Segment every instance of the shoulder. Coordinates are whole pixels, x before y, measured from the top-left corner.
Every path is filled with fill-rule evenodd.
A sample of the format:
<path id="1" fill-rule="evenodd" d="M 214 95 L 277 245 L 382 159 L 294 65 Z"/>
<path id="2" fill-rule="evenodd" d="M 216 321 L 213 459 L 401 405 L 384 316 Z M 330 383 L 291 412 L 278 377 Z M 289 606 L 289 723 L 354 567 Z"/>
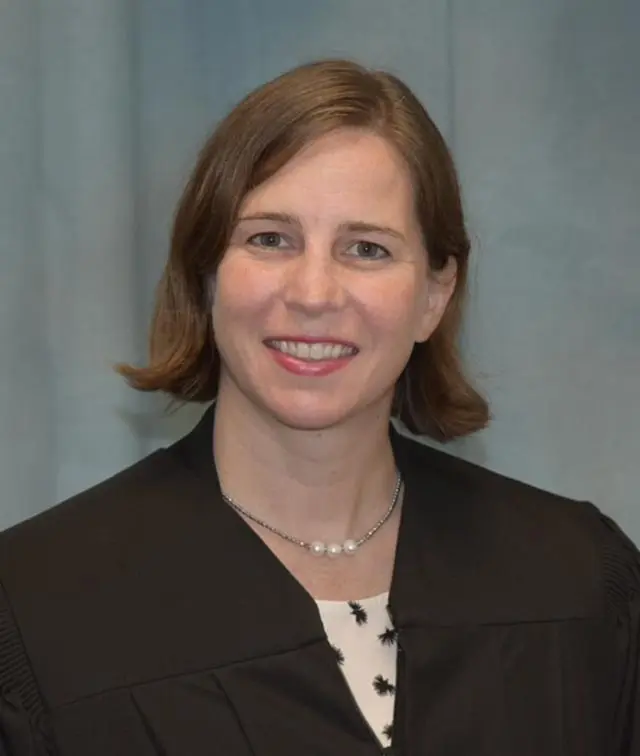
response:
<path id="1" fill-rule="evenodd" d="M 178 605 L 190 574 L 184 564 L 198 559 L 193 542 L 209 503 L 174 449 L 175 446 L 152 454 L 109 479 L 0 534 L 0 612 L 12 620 L 11 642 L 25 648 L 37 680 L 48 702 L 53 705 L 71 701 L 94 689 L 118 686 L 131 673 L 150 678 L 157 670 L 159 655 L 152 655 L 150 639 L 159 635 L 167 612 L 167 605 Z M 0 668 L 0 684 L 7 671 Z"/>
<path id="2" fill-rule="evenodd" d="M 559 523 L 566 518 L 577 523 L 591 519 L 595 510 L 589 502 L 578 501 L 515 479 L 431 446 L 405 435 L 398 434 L 395 445 L 400 461 L 417 479 L 421 476 L 424 482 L 424 495 L 429 496 L 429 482 L 437 481 L 447 486 L 455 500 L 451 503 L 455 505 L 480 508 L 484 515 L 512 519 L 515 525 L 519 520 L 526 524 L 531 516 L 537 520 L 549 518 Z"/>
<path id="3" fill-rule="evenodd" d="M 103 548 L 109 548 L 114 545 L 114 536 L 133 526 L 150 506 L 156 507 L 165 497 L 156 496 L 170 481 L 175 472 L 167 462 L 165 451 L 157 451 L 106 480 L 0 533 L 0 576 L 11 575 L 24 566 L 25 560 L 33 567 L 40 557 L 50 559 L 56 554 L 60 557 L 69 556 L 71 552 L 80 549 L 95 558 Z"/>
<path id="4" fill-rule="evenodd" d="M 132 552 L 140 550 L 154 532 L 149 523 L 157 523 L 159 533 L 175 498 L 168 493 L 177 474 L 164 452 L 159 450 L 102 482 L 0 533 L 0 581 L 19 624 L 27 628 L 44 629 L 49 616 L 60 616 L 66 604 L 79 606 L 87 594 L 94 592 L 129 561 Z"/>
<path id="5" fill-rule="evenodd" d="M 194 476 L 188 469 L 180 453 L 182 439 L 170 447 L 157 450 L 106 480 L 0 533 L 0 580 L 9 596 L 35 602 L 42 612 L 54 611 L 53 596 L 59 601 L 62 593 L 80 600 L 113 579 L 121 580 L 142 561 L 158 557 L 184 521 L 189 522 L 197 506 L 203 507 L 202 491 L 194 488 Z"/>
<path id="6" fill-rule="evenodd" d="M 53 594 L 60 595 L 58 586 L 63 586 L 80 597 L 90 591 L 93 583 L 102 584 L 114 577 L 120 578 L 142 561 L 160 557 L 170 543 L 187 530 L 197 528 L 199 520 L 210 506 L 210 481 L 202 485 L 202 471 L 213 467 L 211 457 L 211 413 L 206 413 L 194 429 L 168 447 L 159 449 L 104 481 L 0 533 L 0 579 L 7 591 L 38 595 L 40 605 L 45 605 L 46 587 L 50 586 Z"/>
<path id="7" fill-rule="evenodd" d="M 169 519 L 179 497 L 171 491 L 181 477 L 179 469 L 165 450 L 159 450 L 98 484 L 0 533 L 0 579 L 11 602 L 19 609 L 23 602 L 30 602 L 44 611 L 56 611 L 52 601 L 64 592 L 80 601 L 84 593 L 94 589 L 127 559 L 127 555 L 143 546 L 154 532 L 149 523 L 157 524 L 157 534 L 162 532 L 163 521 Z"/>
<path id="8" fill-rule="evenodd" d="M 91 611 L 90 597 L 110 582 L 118 564 L 122 565 L 124 553 L 136 538 L 135 533 L 158 499 L 157 492 L 173 476 L 161 453 L 157 452 L 101 483 L 51 508 L 0 533 L 0 725 L 0 729 L 14 728 L 22 733 L 21 737 L 44 738 L 47 731 L 44 722 L 45 701 L 55 688 L 47 674 L 60 656 L 61 672 L 57 677 L 62 680 L 75 674 L 72 645 L 78 646 L 79 637 L 73 638 L 72 629 L 83 622 L 83 607 Z M 3 716 L 10 705 L 13 713 L 9 721 Z"/>
<path id="9" fill-rule="evenodd" d="M 613 519 L 591 502 L 575 500 L 508 477 L 403 436 L 396 442 L 400 457 L 418 481 L 422 481 L 421 497 L 427 507 L 436 489 L 443 500 L 438 502 L 440 520 L 449 524 L 464 523 L 457 527 L 458 545 L 464 544 L 467 558 L 472 559 L 479 574 L 489 564 L 485 577 L 499 591 L 515 585 L 514 591 L 522 596 L 527 588 L 540 598 L 540 606 L 554 606 L 561 612 L 573 607 L 587 614 L 595 613 L 619 616 L 628 611 L 628 603 L 640 597 L 640 552 Z"/>

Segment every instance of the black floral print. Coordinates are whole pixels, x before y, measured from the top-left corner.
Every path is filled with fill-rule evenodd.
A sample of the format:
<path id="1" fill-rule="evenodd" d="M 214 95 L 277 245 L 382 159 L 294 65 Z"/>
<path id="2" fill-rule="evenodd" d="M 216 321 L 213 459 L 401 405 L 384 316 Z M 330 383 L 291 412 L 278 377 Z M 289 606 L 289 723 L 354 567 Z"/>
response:
<path id="1" fill-rule="evenodd" d="M 355 701 L 365 719 L 369 721 L 383 750 L 393 745 L 392 736 L 394 699 L 396 695 L 395 677 L 398 635 L 388 611 L 387 603 L 382 603 L 388 594 L 382 596 L 342 602 L 319 602 L 320 611 L 329 642 L 340 670 L 354 695 Z"/>
<path id="2" fill-rule="evenodd" d="M 355 601 L 349 601 L 348 604 L 351 610 L 351 614 L 354 616 L 355 620 L 358 625 L 363 625 L 367 623 L 368 617 L 366 610 L 362 606 L 361 604 Z"/>
<path id="3" fill-rule="evenodd" d="M 388 679 L 381 675 L 377 675 L 373 681 L 373 686 L 377 693 L 382 696 L 389 695 L 393 695 L 395 692 L 395 686 Z"/>
<path id="4" fill-rule="evenodd" d="M 395 628 L 391 627 L 387 627 L 384 632 L 378 635 L 378 638 L 383 645 L 391 646 L 396 642 L 397 638 L 397 632 Z"/>

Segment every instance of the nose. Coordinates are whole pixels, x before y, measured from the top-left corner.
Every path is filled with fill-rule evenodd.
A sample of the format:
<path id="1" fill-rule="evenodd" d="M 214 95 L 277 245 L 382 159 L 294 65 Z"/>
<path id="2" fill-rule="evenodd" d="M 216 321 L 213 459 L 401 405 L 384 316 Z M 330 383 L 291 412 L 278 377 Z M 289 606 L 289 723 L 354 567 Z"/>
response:
<path id="1" fill-rule="evenodd" d="M 338 309 L 342 303 L 343 292 L 339 277 L 338 265 L 331 255 L 323 254 L 317 250 L 307 249 L 290 261 L 286 276 L 284 291 L 284 300 L 289 307 L 311 314 L 319 314 L 325 311 Z"/>

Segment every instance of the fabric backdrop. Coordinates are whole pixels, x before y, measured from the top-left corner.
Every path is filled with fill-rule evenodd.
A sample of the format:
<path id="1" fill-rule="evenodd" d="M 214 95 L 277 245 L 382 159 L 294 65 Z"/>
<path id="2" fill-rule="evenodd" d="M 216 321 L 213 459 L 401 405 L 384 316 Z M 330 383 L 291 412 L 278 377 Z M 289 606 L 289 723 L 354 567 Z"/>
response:
<path id="1" fill-rule="evenodd" d="M 490 430 L 446 449 L 538 486 L 598 503 L 640 541 L 640 152 L 638 146 L 640 115 L 640 4 L 635 0 L 269 0 L 0 0 L 0 479 L 2 483 L 0 527 L 11 525 L 110 475 L 190 427 L 200 410 L 194 407 L 166 418 L 163 399 L 139 396 L 111 371 L 113 361 L 142 359 L 153 292 L 165 256 L 172 211 L 200 143 L 217 119 L 252 87 L 294 65 L 317 57 L 346 56 L 399 73 L 417 91 L 452 145 L 460 169 L 474 245 L 473 295 L 465 337 L 468 359 L 492 403 L 495 419 Z"/>

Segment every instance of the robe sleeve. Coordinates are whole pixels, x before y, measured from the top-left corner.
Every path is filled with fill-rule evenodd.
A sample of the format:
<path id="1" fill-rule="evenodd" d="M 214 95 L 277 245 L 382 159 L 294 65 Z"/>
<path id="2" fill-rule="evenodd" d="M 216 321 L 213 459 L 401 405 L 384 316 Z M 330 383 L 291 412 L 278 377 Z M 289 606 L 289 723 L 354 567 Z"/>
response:
<path id="1" fill-rule="evenodd" d="M 615 756 L 640 756 L 640 553 L 633 543 L 613 520 L 602 514 L 601 518 L 605 531 L 604 566 L 605 581 L 610 609 L 613 613 L 616 627 L 618 670 L 618 677 L 621 681 L 614 728 Z"/>
<path id="2" fill-rule="evenodd" d="M 4 591 L 0 584 L 0 756 L 56 756 L 56 751 L 47 727 L 45 709 L 36 681 Z"/>

